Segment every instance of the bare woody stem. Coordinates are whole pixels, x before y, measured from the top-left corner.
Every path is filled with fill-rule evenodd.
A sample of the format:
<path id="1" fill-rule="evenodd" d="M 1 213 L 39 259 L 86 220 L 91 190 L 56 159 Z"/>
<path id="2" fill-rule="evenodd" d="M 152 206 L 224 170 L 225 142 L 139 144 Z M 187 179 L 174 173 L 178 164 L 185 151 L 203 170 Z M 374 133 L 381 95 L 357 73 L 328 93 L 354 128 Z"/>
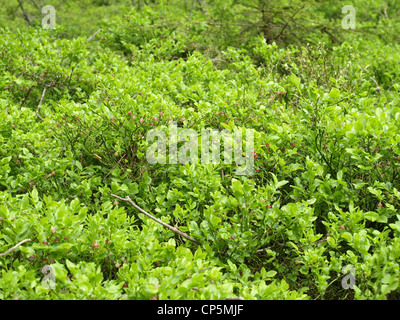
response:
<path id="1" fill-rule="evenodd" d="M 22 0 L 18 0 L 19 5 L 23 13 L 24 17 L 24 19 L 28 22 L 29 26 L 33 27 L 32 26 L 32 24 L 25 10 L 24 9 L 23 5 L 21 1 Z"/>
<path id="2" fill-rule="evenodd" d="M 43 91 L 42 94 L 41 98 L 38 105 L 36 112 L 37 117 L 41 119 L 42 121 L 44 120 L 39 114 L 40 107 L 43 101 L 43 99 L 44 97 L 48 86 L 45 86 Z"/>
<path id="3" fill-rule="evenodd" d="M 381 94 L 380 90 L 381 90 L 377 82 L 374 78 L 370 77 L 371 81 L 372 79 L 376 85 L 376 89 L 381 96 Z"/>
<path id="4" fill-rule="evenodd" d="M 28 242 L 32 240 L 30 239 L 27 239 L 23 240 L 8 250 L 4 253 L 0 254 L 0 256 L 4 256 L 6 255 L 17 248 L 17 247 L 26 242 Z"/>
<path id="5" fill-rule="evenodd" d="M 100 29 L 97 31 L 92 35 L 88 38 L 86 39 L 85 43 L 87 43 L 93 39 L 98 33 L 102 31 L 102 29 Z"/>
<path id="6" fill-rule="evenodd" d="M 139 211 L 155 221 L 174 232 L 191 241 L 197 244 L 201 244 L 197 240 L 184 233 L 177 229 L 165 223 L 159 219 L 155 217 L 141 208 L 132 201 L 128 195 L 126 198 L 122 198 L 116 195 L 112 194 L 109 194 L 112 196 L 120 200 L 129 202 L 132 205 Z"/>

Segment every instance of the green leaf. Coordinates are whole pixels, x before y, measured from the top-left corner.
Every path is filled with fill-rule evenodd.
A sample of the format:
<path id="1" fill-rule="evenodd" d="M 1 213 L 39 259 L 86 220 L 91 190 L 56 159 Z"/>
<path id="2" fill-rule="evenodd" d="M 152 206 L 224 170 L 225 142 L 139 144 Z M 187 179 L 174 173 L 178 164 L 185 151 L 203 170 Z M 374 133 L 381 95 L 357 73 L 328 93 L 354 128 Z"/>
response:
<path id="1" fill-rule="evenodd" d="M 338 100 L 340 97 L 340 91 L 336 88 L 332 88 L 329 94 L 330 97 L 336 100 Z"/>
<path id="2" fill-rule="evenodd" d="M 352 236 L 349 232 L 345 232 L 340 236 L 349 242 L 351 241 L 352 237 Z"/>
<path id="3" fill-rule="evenodd" d="M 39 200 L 38 194 L 38 190 L 37 192 L 36 188 L 34 188 L 31 193 L 31 199 L 33 200 L 34 204 L 37 204 Z"/>
<path id="4" fill-rule="evenodd" d="M 82 165 L 79 161 L 75 160 L 75 164 L 78 168 L 81 172 L 83 169 Z"/>
<path id="5" fill-rule="evenodd" d="M 277 190 L 279 188 L 282 186 L 283 186 L 289 182 L 290 181 L 285 180 L 281 180 L 283 181 L 279 181 L 276 185 Z"/>
<path id="6" fill-rule="evenodd" d="M 5 158 L 4 158 L 0 161 L 0 165 L 4 165 L 10 162 L 10 161 L 12 157 L 10 156 Z"/>
<path id="7" fill-rule="evenodd" d="M 368 212 L 364 213 L 364 218 L 368 220 L 373 222 L 377 221 L 377 220 L 379 216 L 379 214 L 375 212 Z"/>
<path id="8" fill-rule="evenodd" d="M 58 245 L 56 248 L 57 251 L 66 251 L 72 248 L 74 245 L 70 243 L 65 243 Z"/>
<path id="9" fill-rule="evenodd" d="M 152 181 L 152 180 L 149 175 L 147 171 L 145 171 L 143 175 L 143 182 L 148 185 L 150 185 Z"/>
<path id="10" fill-rule="evenodd" d="M 382 215 L 375 221 L 382 223 L 387 223 L 388 221 L 388 219 L 386 215 Z"/>
<path id="11" fill-rule="evenodd" d="M 300 87 L 300 78 L 299 78 L 294 74 L 292 74 L 286 79 L 296 87 L 299 89 Z"/>
<path id="12" fill-rule="evenodd" d="M 77 273 L 79 269 L 76 265 L 67 259 L 66 262 L 67 267 L 73 275 Z"/>
<path id="13" fill-rule="evenodd" d="M 234 196 L 238 198 L 243 197 L 244 194 L 243 187 L 242 183 L 238 180 L 236 179 L 232 179 L 232 185 L 231 187 L 233 191 L 234 195 Z"/>
<path id="14" fill-rule="evenodd" d="M 237 269 L 236 265 L 234 264 L 228 259 L 227 261 L 230 269 L 232 272 L 235 272 Z"/>
<path id="15" fill-rule="evenodd" d="M 270 278 L 270 277 L 274 277 L 277 273 L 277 272 L 273 270 L 269 270 L 271 271 L 266 272 L 265 277 Z"/>

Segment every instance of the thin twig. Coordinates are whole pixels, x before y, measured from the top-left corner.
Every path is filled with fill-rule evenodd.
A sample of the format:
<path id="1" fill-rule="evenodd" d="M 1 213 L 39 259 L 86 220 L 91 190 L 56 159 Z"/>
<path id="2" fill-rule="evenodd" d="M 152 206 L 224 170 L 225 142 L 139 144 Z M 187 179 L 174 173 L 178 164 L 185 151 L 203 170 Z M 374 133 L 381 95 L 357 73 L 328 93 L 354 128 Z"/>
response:
<path id="1" fill-rule="evenodd" d="M 27 94 L 25 95 L 24 99 L 21 104 L 21 107 L 24 105 L 29 96 L 32 91 L 32 90 L 34 87 L 35 86 L 31 87 Z"/>
<path id="2" fill-rule="evenodd" d="M 226 300 L 246 300 L 242 297 L 227 297 Z"/>
<path id="3" fill-rule="evenodd" d="M 387 9 L 388 5 L 386 5 L 384 9 L 385 17 L 388 21 L 389 19 L 387 12 Z"/>
<path id="4" fill-rule="evenodd" d="M 326 241 L 327 241 L 326 237 L 325 239 L 321 239 L 311 244 L 311 246 L 314 246 L 320 243 L 322 243 Z"/>
<path id="5" fill-rule="evenodd" d="M 129 202 L 132 205 L 138 210 L 160 224 L 174 232 L 191 241 L 195 243 L 200 244 L 197 240 L 184 233 L 177 229 L 169 225 L 157 218 L 152 215 L 141 208 L 132 201 L 128 195 L 126 198 L 122 198 L 116 195 L 112 194 L 109 194 L 112 196 L 120 200 Z"/>
<path id="6" fill-rule="evenodd" d="M 215 62 L 218 61 L 225 62 L 226 64 L 227 61 L 222 59 L 214 58 L 215 59 L 211 59 L 213 65 L 215 68 Z"/>
<path id="7" fill-rule="evenodd" d="M 268 248 L 259 249 L 255 252 L 258 253 L 271 249 L 271 247 L 266 247 Z"/>
<path id="8" fill-rule="evenodd" d="M 88 39 L 84 42 L 87 43 L 93 39 L 96 35 L 98 33 L 102 31 L 102 29 L 100 29 L 93 34 L 93 35 L 88 38 L 86 38 Z"/>
<path id="9" fill-rule="evenodd" d="M 26 239 L 24 240 L 23 240 L 17 244 L 13 247 L 8 250 L 4 253 L 0 254 L 0 256 L 4 256 L 8 254 L 10 252 L 14 250 L 19 246 L 24 243 L 27 242 L 31 241 L 31 239 Z"/>
<path id="10" fill-rule="evenodd" d="M 289 23 L 290 20 L 294 20 L 293 19 L 295 16 L 296 15 L 306 6 L 304 4 L 303 6 L 298 9 L 298 10 L 294 12 L 292 16 L 291 16 L 289 20 L 287 20 L 284 26 L 281 30 L 280 33 L 273 39 L 278 39 L 282 34 L 287 27 Z"/>
<path id="11" fill-rule="evenodd" d="M 310 244 L 312 246 L 314 246 L 320 243 L 322 243 L 328 240 L 325 238 L 323 239 L 321 239 Z M 267 250 L 272 248 L 273 247 L 269 247 L 265 248 L 259 249 L 255 252 L 257 253 L 260 253 Z M 300 250 L 303 246 L 298 244 L 297 244 L 296 244 Z M 282 246 L 286 244 L 283 243 L 277 243 Z"/>
<path id="12" fill-rule="evenodd" d="M 372 79 L 376 85 L 376 89 L 381 96 L 380 90 L 381 90 L 376 80 L 371 77 L 370 76 L 371 81 Z"/>
<path id="13" fill-rule="evenodd" d="M 381 12 L 381 9 L 382 5 L 380 5 L 379 7 L 379 11 L 378 9 L 379 13 L 383 16 L 384 15 L 385 19 L 389 20 L 389 18 L 387 12 L 387 4 L 384 9 L 384 14 Z"/>
<path id="14" fill-rule="evenodd" d="M 22 6 L 21 0 L 18 0 L 19 5 L 23 13 L 25 19 L 28 23 L 31 28 L 32 26 L 32 24 L 25 10 L 24 9 L 23 4 Z"/>
<path id="15" fill-rule="evenodd" d="M 105 177 L 104 179 L 106 179 L 111 172 L 116 168 L 121 161 L 126 155 L 127 154 L 124 154 L 117 163 L 109 172 Z M 99 158 L 101 159 L 100 156 Z"/>
<path id="16" fill-rule="evenodd" d="M 199 273 L 213 268 L 215 266 L 211 266 L 197 271 L 194 273 Z"/>
<path id="17" fill-rule="evenodd" d="M 135 25 L 136 28 L 143 28 L 168 27 L 185 24 L 183 25 L 190 24 L 204 24 L 214 26 L 223 26 L 227 27 L 232 26 L 255 27 L 260 28 L 264 27 L 264 25 L 255 24 L 243 23 L 221 23 L 210 21 L 181 21 L 173 23 L 168 23 L 168 21 L 164 20 L 164 22 L 156 24 L 148 25 Z"/>
<path id="18" fill-rule="evenodd" d="M 42 103 L 44 97 L 48 86 L 45 86 L 43 91 L 42 94 L 41 98 L 38 105 L 36 112 L 37 117 L 39 117 L 42 121 L 44 120 L 39 114 L 40 107 Z"/>

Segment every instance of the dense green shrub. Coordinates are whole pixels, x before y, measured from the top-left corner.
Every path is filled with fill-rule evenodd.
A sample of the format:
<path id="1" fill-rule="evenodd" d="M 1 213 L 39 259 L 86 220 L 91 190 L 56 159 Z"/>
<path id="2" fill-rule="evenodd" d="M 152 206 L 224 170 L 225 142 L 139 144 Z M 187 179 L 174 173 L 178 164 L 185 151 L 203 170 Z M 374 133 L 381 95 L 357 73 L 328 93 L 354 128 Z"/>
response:
<path id="1" fill-rule="evenodd" d="M 396 54 L 384 41 L 374 37 L 367 41 L 358 34 L 337 35 L 348 40 L 339 43 L 325 42 L 284 47 L 278 36 L 277 43 L 256 32 L 244 42 L 229 40 L 244 31 L 240 25 L 229 26 L 218 38 L 219 27 L 209 19 L 211 14 L 220 19 L 224 17 L 222 1 L 208 1 L 194 7 L 160 5 L 142 6 L 101 23 L 102 30 L 88 41 L 88 36 L 66 39 L 64 26 L 48 31 L 37 28 L 17 32 L 0 29 L 0 143 L 0 254 L 26 239 L 30 239 L 0 258 L 0 299 L 225 299 L 235 297 L 249 299 L 399 299 L 400 216 L 398 210 L 400 201 L 399 184 L 400 150 L 398 91 L 399 87 Z M 151 129 L 158 128 L 168 134 L 171 121 L 176 121 L 180 129 L 189 128 L 200 134 L 203 129 L 254 129 L 254 175 L 237 175 L 238 163 L 200 164 L 150 164 L 145 156 L 151 144 L 145 137 Z M 188 241 L 112 195 L 122 198 L 128 196 L 141 208 L 196 240 Z M 328 24 L 342 16 L 320 8 L 317 1 L 308 10 Z M 342 285 L 344 266 L 352 266 L 355 271 L 355 288 L 346 290 Z M 56 287 L 49 289 L 43 281 L 46 265 L 51 265 Z M 96 5 L 112 7 L 120 2 L 99 1 Z M 232 3 L 231 12 L 242 12 L 241 5 Z M 177 148 L 187 147 L 182 138 Z M 361 16 L 368 21 L 366 8 Z M 279 25 L 282 17 L 270 22 Z"/>

